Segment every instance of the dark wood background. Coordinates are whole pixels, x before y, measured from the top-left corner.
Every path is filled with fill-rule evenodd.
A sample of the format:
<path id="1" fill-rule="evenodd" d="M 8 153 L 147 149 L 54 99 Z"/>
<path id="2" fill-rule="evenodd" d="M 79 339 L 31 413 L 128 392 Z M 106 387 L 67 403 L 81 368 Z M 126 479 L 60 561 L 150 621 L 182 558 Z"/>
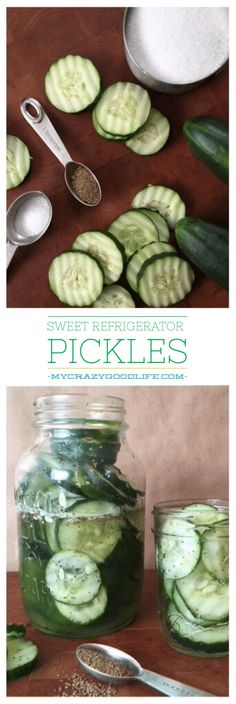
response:
<path id="1" fill-rule="evenodd" d="M 105 85 L 119 80 L 134 81 L 125 59 L 122 36 L 122 24 L 123 8 L 29 8 L 8 8 L 8 132 L 16 135 L 25 141 L 33 158 L 30 173 L 23 184 L 8 192 L 8 206 L 22 193 L 36 189 L 44 191 L 53 203 L 53 219 L 47 234 L 33 246 L 18 248 L 8 272 L 8 307 L 61 307 L 61 304 L 49 289 L 47 272 L 53 257 L 70 248 L 78 233 L 88 229 L 105 228 L 120 214 L 128 208 L 135 193 L 149 183 L 162 184 L 178 191 L 186 203 L 187 213 L 226 226 L 228 214 L 228 189 L 193 156 L 184 141 L 181 128 L 187 118 L 194 115 L 206 115 L 227 119 L 228 103 L 228 82 L 227 69 L 204 84 L 196 90 L 182 96 L 172 96 L 151 92 L 152 104 L 166 114 L 171 123 L 171 136 L 165 148 L 155 156 L 141 158 L 132 153 L 123 144 L 106 141 L 97 135 L 92 126 L 91 111 L 73 115 L 60 112 L 49 103 L 44 92 L 44 76 L 52 63 L 69 53 L 87 56 L 96 64 Z M 64 183 L 63 168 L 20 114 L 20 101 L 26 97 L 34 97 L 41 102 L 72 157 L 86 164 L 95 171 L 101 183 L 103 194 L 102 203 L 94 210 L 80 206 L 68 192 Z M 193 290 L 177 307 L 226 307 L 228 303 L 227 292 L 198 272 Z M 137 296 L 136 303 L 138 307 L 144 307 Z"/>
<path id="2" fill-rule="evenodd" d="M 138 616 L 129 626 L 109 636 L 96 637 L 96 642 L 102 642 L 124 650 L 134 657 L 146 668 L 211 693 L 216 696 L 228 696 L 228 657 L 204 658 L 199 658 L 179 653 L 167 644 L 160 630 L 159 618 L 156 612 L 156 580 L 154 570 L 147 570 L 145 574 L 143 596 Z M 8 684 L 8 697 L 30 697 L 60 696 L 60 687 L 64 690 L 65 681 L 70 680 L 71 674 L 80 671 L 75 659 L 75 650 L 81 641 L 52 637 L 39 632 L 30 624 L 24 612 L 19 587 L 19 578 L 17 573 L 8 573 L 8 622 L 23 622 L 27 628 L 27 638 L 32 640 L 39 646 L 39 656 L 37 664 L 30 674 Z M 118 688 L 116 696 L 145 697 L 154 697 L 163 696 L 156 691 L 139 683 Z"/>

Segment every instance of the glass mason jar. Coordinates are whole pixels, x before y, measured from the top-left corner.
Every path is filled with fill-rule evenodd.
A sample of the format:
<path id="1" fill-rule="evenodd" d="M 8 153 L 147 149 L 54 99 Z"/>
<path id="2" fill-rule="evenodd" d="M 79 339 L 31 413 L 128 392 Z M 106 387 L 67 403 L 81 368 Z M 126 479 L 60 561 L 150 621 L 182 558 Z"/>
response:
<path id="1" fill-rule="evenodd" d="M 67 637 L 86 637 L 110 633 L 124 627 L 136 616 L 142 587 L 144 531 L 144 479 L 137 459 L 129 450 L 125 438 L 127 427 L 124 423 L 125 407 L 122 399 L 107 396 L 94 398 L 90 395 L 71 394 L 37 397 L 34 403 L 35 423 L 38 431 L 34 444 L 18 462 L 15 498 L 18 514 L 20 569 L 21 586 L 25 610 L 32 624 L 40 630 L 49 634 Z"/>
<path id="2" fill-rule="evenodd" d="M 158 603 L 161 628 L 170 645 L 179 651 L 196 656 L 203 656 L 207 657 L 225 655 L 228 651 L 228 600 L 229 524 L 228 505 L 225 501 L 201 499 L 193 502 L 183 501 L 157 504 L 154 508 L 154 528 L 158 589 Z"/>

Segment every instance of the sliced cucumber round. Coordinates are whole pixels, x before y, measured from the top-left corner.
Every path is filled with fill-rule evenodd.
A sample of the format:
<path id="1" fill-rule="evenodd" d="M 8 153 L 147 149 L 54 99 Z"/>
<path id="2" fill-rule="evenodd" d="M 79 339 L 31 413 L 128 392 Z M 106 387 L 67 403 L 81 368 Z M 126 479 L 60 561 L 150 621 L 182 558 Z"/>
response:
<path id="1" fill-rule="evenodd" d="M 128 82 L 118 82 L 111 85 L 105 90 L 96 106 L 96 118 L 101 127 L 104 131 L 114 135 L 123 136 L 130 135 L 135 132 L 143 126 L 147 120 L 150 112 L 151 106 L 150 98 L 147 91 L 139 85 Z"/>
<path id="2" fill-rule="evenodd" d="M 221 581 L 227 581 L 229 576 L 229 525 L 224 523 L 220 522 L 205 531 L 202 540 L 202 560 L 206 569 L 217 579 Z"/>
<path id="3" fill-rule="evenodd" d="M 92 113 L 92 120 L 94 128 L 98 135 L 104 138 L 104 139 L 116 141 L 124 141 L 124 138 L 119 135 L 113 135 L 103 130 L 98 121 L 96 115 L 96 106 L 95 106 Z"/>
<path id="4" fill-rule="evenodd" d="M 144 262 L 138 274 L 138 291 L 141 298 L 149 307 L 166 307 L 174 304 L 182 300 L 190 291 L 192 287 L 194 279 L 194 273 L 190 265 L 184 260 L 172 253 L 161 255 L 155 255 Z"/>
<path id="5" fill-rule="evenodd" d="M 154 241 L 158 241 L 159 238 L 157 229 L 153 222 L 147 216 L 140 212 L 135 210 L 130 210 L 120 215 L 109 227 L 109 231 L 124 245 L 126 257 L 130 257 L 135 251 L 144 245 Z"/>
<path id="6" fill-rule="evenodd" d="M 167 118 L 159 111 L 154 108 L 151 108 L 148 118 L 144 126 L 132 137 L 126 141 L 126 146 L 137 155 L 145 156 L 152 155 L 161 150 L 168 140 L 170 129 L 170 124 Z"/>
<path id="7" fill-rule="evenodd" d="M 72 509 L 71 514 L 74 516 L 84 518 L 92 518 L 108 516 L 111 517 L 120 515 L 120 508 L 115 504 L 111 502 L 104 500 L 93 500 L 91 501 L 85 501 L 81 503 Z"/>
<path id="8" fill-rule="evenodd" d="M 188 621 L 191 621 L 202 625 L 209 626 L 209 622 L 194 616 L 183 599 L 178 589 L 177 584 L 178 586 L 178 580 L 177 582 L 173 582 L 172 593 L 170 597 L 170 598 L 174 603 L 177 609 L 181 615 L 185 617 Z"/>
<path id="9" fill-rule="evenodd" d="M 78 55 L 67 55 L 51 65 L 45 77 L 45 92 L 50 102 L 59 109 L 67 113 L 78 113 L 94 103 L 100 92 L 101 86 L 101 81 L 100 76 L 95 66 L 90 59 L 82 57 Z"/>
<path id="10" fill-rule="evenodd" d="M 15 188 L 23 182 L 27 175 L 29 171 L 30 167 L 30 154 L 28 148 L 24 142 L 19 138 L 13 135 L 7 134 L 7 172 L 6 176 L 7 180 L 7 189 Z"/>
<path id="11" fill-rule="evenodd" d="M 124 524 L 124 520 L 120 515 L 116 516 L 107 514 L 105 518 L 99 515 L 92 517 L 91 514 L 84 515 L 84 519 L 81 515 L 80 509 L 78 509 L 78 515 L 76 518 L 75 510 L 73 519 L 65 519 L 60 522 L 58 530 L 58 539 L 61 550 L 72 550 L 84 553 L 97 563 L 104 562 L 113 551 L 117 543 L 120 539 L 122 535 L 122 528 Z M 95 504 L 100 503 L 95 501 Z"/>
<path id="12" fill-rule="evenodd" d="M 164 578 L 163 581 L 163 586 L 164 592 L 167 598 L 171 600 L 172 600 L 173 596 L 172 597 L 175 581 L 172 579 L 168 578 Z"/>
<path id="13" fill-rule="evenodd" d="M 90 255 L 85 252 L 65 252 L 54 258 L 50 266 L 48 274 L 50 286 L 52 291 L 60 301 L 70 306 L 77 307 L 82 307 L 91 305 L 98 297 L 102 291 L 104 278 L 103 271 L 99 262 Z"/>
<path id="14" fill-rule="evenodd" d="M 227 651 L 228 647 L 229 631 L 227 624 L 212 625 L 208 628 L 190 621 L 180 614 L 173 603 L 169 604 L 167 615 L 168 623 L 174 637 L 182 643 L 188 645 L 195 650 L 203 650 L 214 653 L 223 651 Z"/>
<path id="15" fill-rule="evenodd" d="M 195 570 L 187 576 L 179 580 L 176 584 L 182 598 L 195 617 L 199 617 L 207 621 L 216 621 L 218 622 L 227 620 L 229 609 L 228 599 L 229 589 L 228 584 L 219 581 L 206 570 L 204 564 L 200 561 Z"/>
<path id="16" fill-rule="evenodd" d="M 158 561 L 164 577 L 173 580 L 182 578 L 192 573 L 199 561 L 201 552 L 200 539 L 194 527 L 190 522 L 176 518 L 168 518 L 163 525 L 163 533 L 160 540 L 158 554 Z"/>
<path id="17" fill-rule="evenodd" d="M 66 604 L 79 605 L 91 601 L 98 592 L 101 584 L 101 576 L 98 568 L 95 562 L 87 555 L 81 552 L 77 552 L 72 550 L 68 550 L 59 552 L 50 559 L 47 565 L 45 573 L 46 583 L 49 590 L 54 599 Z"/>
<path id="18" fill-rule="evenodd" d="M 184 203 L 177 192 L 167 187 L 156 185 L 149 185 L 138 193 L 136 195 L 132 201 L 131 206 L 133 208 L 146 208 L 158 212 L 167 222 L 171 229 L 175 229 L 176 224 L 181 218 L 185 217 L 186 208 Z"/>
<path id="19" fill-rule="evenodd" d="M 153 242 L 142 247 L 131 256 L 128 261 L 126 271 L 126 277 L 129 284 L 132 289 L 136 292 L 138 291 L 138 274 L 144 262 L 154 255 L 167 254 L 171 252 L 174 253 L 176 252 L 175 248 L 171 245 L 167 243 L 159 242 Z"/>
<path id="20" fill-rule="evenodd" d="M 203 504 L 200 503 L 196 504 L 191 504 L 186 506 L 182 509 L 182 513 L 186 514 L 187 518 L 193 523 L 197 526 L 202 526 L 206 528 L 215 523 L 220 522 L 227 519 L 228 515 L 224 512 L 219 510 L 213 506 L 207 504 Z"/>
<path id="21" fill-rule="evenodd" d="M 93 303 L 93 307 L 98 308 L 135 308 L 135 303 L 130 294 L 125 288 L 119 285 L 115 284 L 113 285 L 104 287 L 103 291 L 97 300 Z"/>
<path id="22" fill-rule="evenodd" d="M 104 612 L 106 608 L 108 600 L 107 593 L 105 588 L 102 584 L 96 596 L 88 603 L 77 606 L 65 604 L 57 601 L 55 603 L 58 610 L 65 618 L 74 623 L 77 623 L 81 625 L 89 623 L 99 618 Z"/>
<path id="23" fill-rule="evenodd" d="M 81 233 L 75 240 L 72 246 L 72 251 L 84 251 L 93 256 L 100 264 L 103 270 L 105 284 L 111 284 L 117 281 L 120 277 L 123 271 L 124 253 L 124 248 L 117 239 L 111 234 L 95 230 Z"/>
<path id="24" fill-rule="evenodd" d="M 157 229 L 159 236 L 159 238 L 160 242 L 164 242 L 168 243 L 169 242 L 170 234 L 168 226 L 166 221 L 158 212 L 150 210 L 146 208 L 139 208 L 138 210 L 150 218 L 155 225 Z"/>
<path id="25" fill-rule="evenodd" d="M 32 669 L 34 665 L 38 655 L 38 648 L 32 641 L 28 641 L 21 637 L 8 639 L 7 646 L 7 676 L 8 680 L 12 680 L 24 675 L 28 674 Z"/>

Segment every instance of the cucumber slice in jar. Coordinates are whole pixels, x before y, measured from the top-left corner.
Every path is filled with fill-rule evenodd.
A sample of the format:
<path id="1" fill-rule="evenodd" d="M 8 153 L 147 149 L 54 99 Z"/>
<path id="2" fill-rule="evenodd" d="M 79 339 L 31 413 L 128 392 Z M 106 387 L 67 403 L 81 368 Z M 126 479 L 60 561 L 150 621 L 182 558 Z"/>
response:
<path id="1" fill-rule="evenodd" d="M 220 522 L 205 531 L 202 540 L 202 560 L 206 569 L 217 579 L 221 581 L 227 581 L 229 574 L 229 525 L 224 523 Z"/>
<path id="2" fill-rule="evenodd" d="M 181 218 L 185 217 L 186 208 L 184 203 L 177 192 L 167 187 L 156 185 L 149 185 L 138 193 L 136 195 L 132 201 L 131 207 L 136 209 L 145 208 L 156 211 L 166 220 L 168 225 L 171 229 L 175 229 L 176 224 Z"/>
<path id="3" fill-rule="evenodd" d="M 176 586 L 187 606 L 196 618 L 199 617 L 208 621 L 216 621 L 218 622 L 227 620 L 229 608 L 228 599 L 229 589 L 228 584 L 219 581 L 205 569 L 204 564 L 200 561 L 196 568 L 192 573 L 176 582 Z"/>
<path id="4" fill-rule="evenodd" d="M 122 529 L 124 524 L 124 520 L 121 515 L 115 516 L 113 514 L 97 515 L 90 514 L 88 507 L 86 515 L 86 505 L 81 515 L 80 507 L 78 507 L 78 513 L 74 510 L 72 519 L 65 519 L 60 522 L 58 530 L 58 539 L 61 551 L 70 549 L 84 553 L 97 563 L 104 562 L 112 552 L 122 535 Z M 87 503 L 101 504 L 106 502 L 94 502 Z M 96 511 L 95 506 L 93 511 Z"/>
<path id="5" fill-rule="evenodd" d="M 92 622 L 99 618 L 104 612 L 106 608 L 108 601 L 107 593 L 105 588 L 102 584 L 96 596 L 90 601 L 85 604 L 78 606 L 70 605 L 56 601 L 55 603 L 58 610 L 65 618 L 74 623 L 82 625 Z"/>
<path id="6" fill-rule="evenodd" d="M 150 98 L 147 91 L 139 85 L 128 82 L 118 82 L 109 86 L 103 93 L 96 106 L 96 118 L 101 127 L 104 131 L 114 135 L 123 136 L 129 136 L 143 126 L 147 120 L 150 112 L 151 106 Z"/>
<path id="7" fill-rule="evenodd" d="M 98 308 L 135 308 L 135 303 L 130 294 L 125 288 L 119 285 L 115 285 L 104 287 L 103 291 L 97 300 L 93 303 L 93 307 Z"/>
<path id="8" fill-rule="evenodd" d="M 115 238 L 112 234 L 99 231 L 88 231 L 80 234 L 75 240 L 72 246 L 72 251 L 85 251 L 99 261 L 104 273 L 104 284 L 111 284 L 117 281 L 120 277 L 123 271 L 124 253 L 124 247 Z"/>
<path id="9" fill-rule="evenodd" d="M 177 609 L 180 614 L 189 621 L 191 621 L 204 626 L 209 626 L 209 621 L 195 617 L 188 607 L 184 600 L 183 599 L 176 585 L 178 583 L 172 582 L 172 594 L 170 597 Z"/>
<path id="10" fill-rule="evenodd" d="M 162 149 L 168 140 L 170 129 L 170 124 L 167 118 L 159 111 L 154 108 L 151 108 L 148 119 L 143 127 L 132 137 L 126 141 L 126 146 L 137 155 L 146 156 L 153 155 Z"/>
<path id="11" fill-rule="evenodd" d="M 172 600 L 173 596 L 173 591 L 174 583 L 175 583 L 173 579 L 165 578 L 163 580 L 163 588 L 165 595 L 168 599 Z M 158 565 L 157 563 L 157 567 L 158 569 Z"/>
<path id="12" fill-rule="evenodd" d="M 98 297 L 102 291 L 104 276 L 100 263 L 93 257 L 85 252 L 65 252 L 54 258 L 50 266 L 48 274 L 49 278 L 49 283 L 52 291 L 60 301 L 70 306 L 77 307 L 82 307 L 91 305 Z"/>
<path id="13" fill-rule="evenodd" d="M 154 255 L 167 254 L 176 252 L 175 248 L 171 245 L 161 242 L 154 242 L 149 244 L 145 245 L 139 249 L 132 255 L 128 261 L 126 271 L 126 277 L 129 284 L 132 289 L 136 292 L 138 292 L 138 274 L 144 262 Z"/>
<path id="14" fill-rule="evenodd" d="M 203 504 L 200 503 L 196 504 L 191 504 L 186 506 L 182 509 L 182 513 L 187 514 L 188 519 L 197 526 L 202 526 L 206 528 L 215 523 L 228 519 L 228 515 L 224 512 L 219 510 L 213 506 L 207 504 Z"/>
<path id="15" fill-rule="evenodd" d="M 92 600 L 98 592 L 101 585 L 101 576 L 98 568 L 95 562 L 87 555 L 83 553 L 69 550 L 59 552 L 50 559 L 47 565 L 45 573 L 46 583 L 49 590 L 54 599 L 63 603 L 73 605 L 80 605 Z"/>
<path id="16" fill-rule="evenodd" d="M 125 254 L 128 259 L 135 251 L 144 245 L 159 240 L 158 232 L 156 227 L 152 221 L 147 216 L 140 212 L 135 210 L 130 210 L 121 215 L 109 226 L 109 230 L 123 245 L 125 249 Z"/>
<path id="17" fill-rule="evenodd" d="M 32 669 L 34 665 L 38 655 L 38 649 L 36 645 L 32 642 L 28 641 L 21 637 L 8 639 L 7 646 L 7 679 L 12 680 L 24 675 L 28 674 Z"/>
<path id="18" fill-rule="evenodd" d="M 100 76 L 95 66 L 90 59 L 82 57 L 78 55 L 67 55 L 51 65 L 45 77 L 45 92 L 50 102 L 59 109 L 67 113 L 78 113 L 94 103 L 100 92 L 101 86 L 101 81 Z"/>
<path id="19" fill-rule="evenodd" d="M 14 188 L 21 184 L 25 179 L 29 171 L 30 167 L 30 154 L 28 148 L 24 142 L 19 138 L 13 135 L 7 134 L 7 176 L 6 174 L 7 181 L 7 190 Z"/>
<path id="20" fill-rule="evenodd" d="M 228 647 L 229 631 L 227 624 L 218 624 L 205 627 L 200 624 L 189 621 L 185 617 L 181 615 L 173 603 L 170 603 L 168 609 L 167 616 L 168 624 L 172 633 L 173 637 L 185 645 L 190 645 L 191 648 L 195 650 L 205 650 L 205 652 L 211 652 L 215 653 L 223 651 L 227 651 Z"/>
<path id="21" fill-rule="evenodd" d="M 191 290 L 194 279 L 194 272 L 188 263 L 173 253 L 167 254 L 155 255 L 144 262 L 138 274 L 138 292 L 142 300 L 150 307 L 166 307 L 174 304 L 182 300 Z"/>
<path id="22" fill-rule="evenodd" d="M 166 221 L 165 220 L 158 212 L 150 210 L 146 208 L 138 208 L 138 210 L 150 218 L 155 225 L 158 231 L 160 242 L 164 242 L 168 243 L 169 242 L 170 234 L 168 226 Z"/>
<path id="23" fill-rule="evenodd" d="M 163 525 L 163 533 L 161 537 L 158 549 L 158 564 L 165 578 L 176 580 L 184 577 L 192 573 L 200 559 L 201 549 L 199 536 L 191 523 L 177 518 L 168 518 Z"/>

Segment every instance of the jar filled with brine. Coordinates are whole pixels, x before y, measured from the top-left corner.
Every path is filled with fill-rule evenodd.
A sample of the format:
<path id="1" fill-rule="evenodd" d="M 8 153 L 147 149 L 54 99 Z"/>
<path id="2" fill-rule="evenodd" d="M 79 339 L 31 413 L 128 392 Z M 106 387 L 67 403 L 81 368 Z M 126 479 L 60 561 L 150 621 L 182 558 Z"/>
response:
<path id="1" fill-rule="evenodd" d="M 177 650 L 190 655 L 205 657 L 213 657 L 228 654 L 229 628 L 229 514 L 227 502 L 215 499 L 201 499 L 190 502 L 184 501 L 161 503 L 154 507 L 154 527 L 158 589 L 158 600 L 161 628 L 169 644 Z"/>
<path id="2" fill-rule="evenodd" d="M 34 444 L 18 462 L 15 498 L 18 514 L 18 521 L 21 588 L 25 610 L 32 624 L 48 634 L 67 637 L 86 637 L 111 633 L 127 625 L 136 615 L 141 594 L 143 571 L 144 521 L 144 478 L 138 462 L 128 447 L 126 439 L 127 426 L 124 422 L 125 409 L 123 399 L 106 396 L 96 398 L 88 394 L 68 394 L 37 397 L 34 403 L 35 423 L 38 432 Z"/>

